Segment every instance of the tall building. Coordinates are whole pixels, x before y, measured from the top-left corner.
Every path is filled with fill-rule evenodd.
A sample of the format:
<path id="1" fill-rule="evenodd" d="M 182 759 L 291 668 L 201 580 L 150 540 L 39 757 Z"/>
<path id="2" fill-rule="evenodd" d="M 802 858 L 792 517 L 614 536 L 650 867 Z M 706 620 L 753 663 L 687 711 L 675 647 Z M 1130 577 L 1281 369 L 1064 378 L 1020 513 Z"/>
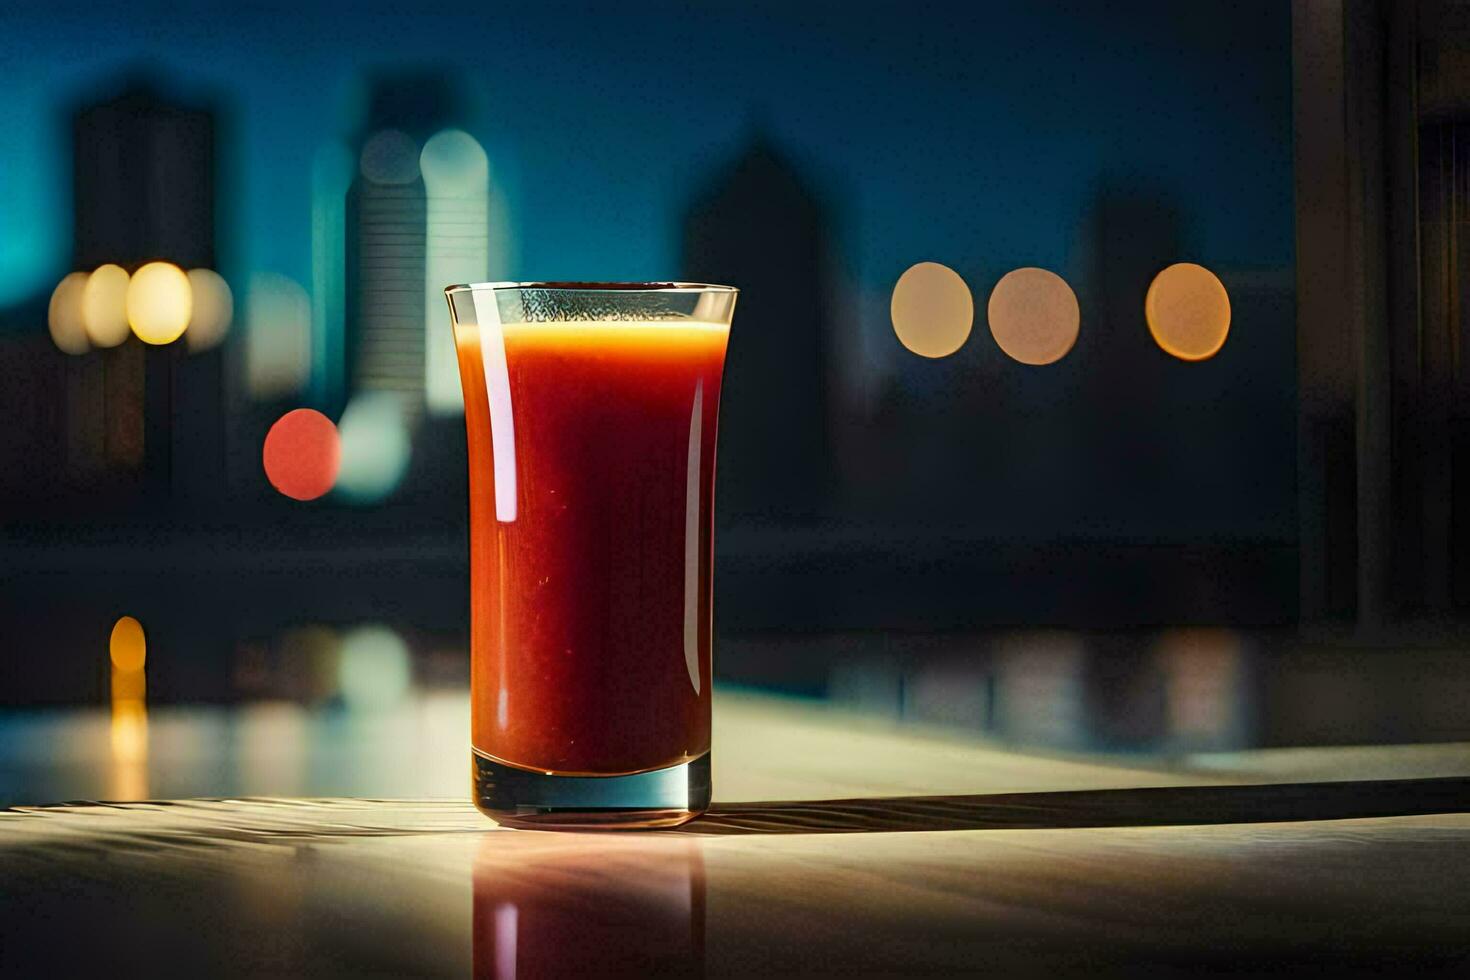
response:
<path id="1" fill-rule="evenodd" d="M 215 112 L 168 101 L 149 84 L 133 81 L 117 97 L 78 109 L 72 122 L 74 247 L 72 268 L 86 271 L 111 262 L 132 270 L 150 260 L 165 260 L 186 268 L 215 266 Z M 83 483 L 135 484 L 155 498 L 212 493 L 223 486 L 223 360 L 219 350 L 188 356 L 182 342 L 152 348 L 131 337 L 120 346 L 68 359 L 65 401 L 68 470 Z"/>
<path id="2" fill-rule="evenodd" d="M 463 120 L 464 113 L 456 85 L 439 72 L 413 72 L 379 74 L 369 81 L 368 111 L 355 146 L 358 165 L 347 198 L 346 365 L 348 396 L 363 392 L 389 392 L 399 395 L 412 419 L 423 413 L 426 397 L 426 271 L 429 207 L 426 183 L 420 171 L 420 155 L 428 139 L 436 132 Z"/>
<path id="3" fill-rule="evenodd" d="M 831 252 L 827 213 L 793 168 L 768 141 L 759 137 L 692 206 L 684 227 L 684 276 L 689 280 L 729 283 L 742 289 L 727 359 L 720 408 L 720 466 L 716 508 L 722 524 L 742 517 L 803 518 L 816 515 L 829 498 L 831 476 L 828 332 Z"/>
<path id="4" fill-rule="evenodd" d="M 402 395 L 405 405 L 416 411 L 423 403 L 425 351 L 424 313 L 426 192 L 419 170 L 420 143 L 401 130 L 387 129 L 374 133 L 362 146 L 359 175 L 349 193 L 349 320 L 357 326 L 350 352 L 350 386 L 353 391 L 387 391 Z"/>

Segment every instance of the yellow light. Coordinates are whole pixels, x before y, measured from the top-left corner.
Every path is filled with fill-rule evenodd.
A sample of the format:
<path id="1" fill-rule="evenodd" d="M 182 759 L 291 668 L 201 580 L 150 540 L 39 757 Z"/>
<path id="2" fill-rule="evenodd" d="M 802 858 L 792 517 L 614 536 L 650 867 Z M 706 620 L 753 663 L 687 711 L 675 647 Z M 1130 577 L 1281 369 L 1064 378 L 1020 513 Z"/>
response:
<path id="1" fill-rule="evenodd" d="M 191 316 L 185 334 L 186 345 L 191 353 L 208 349 L 218 345 L 228 332 L 233 318 L 233 298 L 231 290 L 222 276 L 209 268 L 190 269 L 187 274 L 193 302 Z"/>
<path id="2" fill-rule="evenodd" d="M 146 643 L 142 626 L 133 616 L 123 616 L 117 620 L 111 632 L 109 647 L 111 665 L 111 701 L 112 707 L 110 741 L 113 764 L 109 774 L 109 796 L 120 800 L 145 798 L 148 793 L 147 759 L 148 755 L 148 728 L 145 679 Z"/>
<path id="3" fill-rule="evenodd" d="M 1080 310 L 1075 294 L 1063 278 L 1048 270 L 1026 266 L 1008 272 L 995 286 L 988 303 L 988 318 L 992 335 L 1004 353 L 1020 363 L 1039 366 L 1054 363 L 1066 355 L 1075 344 L 1080 328 Z"/>
<path id="4" fill-rule="evenodd" d="M 177 266 L 166 262 L 151 262 L 141 267 L 132 277 L 128 287 L 126 301 L 127 317 L 133 332 L 146 343 L 160 345 L 171 343 L 181 335 L 189 324 L 193 304 L 190 280 Z"/>
<path id="5" fill-rule="evenodd" d="M 114 762 L 120 765 L 136 764 L 146 762 L 148 745 L 148 730 L 146 704 L 140 699 L 118 699 L 112 704 L 111 743 Z M 136 785 L 137 777 L 129 773 L 120 781 Z M 134 791 L 128 791 L 122 795 L 141 795 Z"/>
<path id="6" fill-rule="evenodd" d="M 1157 275 L 1150 286 L 1145 299 L 1145 311 L 1148 327 L 1155 341 L 1166 353 L 1185 361 L 1202 361 L 1215 355 L 1226 341 L 1231 319 L 1229 296 L 1223 284 L 1210 270 L 1194 263 L 1177 263 L 1166 268 Z"/>
<path id="7" fill-rule="evenodd" d="M 144 631 L 139 621 L 132 616 L 123 616 L 116 621 L 111 633 L 109 649 L 112 665 L 117 671 L 125 673 L 134 673 L 143 671 L 146 659 L 146 643 Z"/>
<path id="8" fill-rule="evenodd" d="M 900 342 L 909 350 L 924 357 L 939 358 L 952 354 L 966 342 L 972 328 L 974 311 L 972 295 L 964 280 L 950 268 L 939 263 L 922 262 L 912 266 L 900 277 L 893 290 L 890 311 L 893 327 Z"/>
<path id="9" fill-rule="evenodd" d="M 143 700 L 146 696 L 146 679 L 145 672 L 141 670 L 133 671 L 123 671 L 114 667 L 111 673 L 111 696 L 114 703 L 125 700 Z"/>
<path id="10" fill-rule="evenodd" d="M 74 355 L 87 352 L 91 346 L 83 319 L 83 297 L 89 274 L 74 271 L 63 278 L 51 296 L 48 312 L 48 324 L 51 337 L 58 348 L 65 353 Z"/>
<path id="11" fill-rule="evenodd" d="M 130 278 L 126 270 L 116 264 L 104 264 L 97 269 L 87 278 L 82 297 L 82 316 L 86 334 L 94 346 L 104 348 L 114 347 L 125 341 L 129 333 L 126 301 Z"/>

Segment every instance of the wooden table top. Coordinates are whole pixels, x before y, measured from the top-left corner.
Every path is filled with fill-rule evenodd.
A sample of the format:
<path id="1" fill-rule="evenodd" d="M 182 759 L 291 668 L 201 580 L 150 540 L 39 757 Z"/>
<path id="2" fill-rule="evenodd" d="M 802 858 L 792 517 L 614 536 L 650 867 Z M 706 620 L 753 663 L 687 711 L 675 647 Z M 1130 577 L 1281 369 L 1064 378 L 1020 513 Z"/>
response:
<path id="1" fill-rule="evenodd" d="M 726 694 L 717 707 L 716 798 L 711 815 L 678 831 L 634 834 L 570 834 L 497 830 L 463 799 L 403 800 L 261 798 L 25 807 L 0 812 L 0 970 L 16 975 L 70 975 L 82 969 L 208 975 L 699 975 L 724 976 L 1134 973 L 1373 973 L 1395 969 L 1464 976 L 1470 949 L 1470 745 L 1294 750 L 1179 759 L 1156 766 L 1028 754 L 895 726 L 873 726 L 807 704 Z"/>

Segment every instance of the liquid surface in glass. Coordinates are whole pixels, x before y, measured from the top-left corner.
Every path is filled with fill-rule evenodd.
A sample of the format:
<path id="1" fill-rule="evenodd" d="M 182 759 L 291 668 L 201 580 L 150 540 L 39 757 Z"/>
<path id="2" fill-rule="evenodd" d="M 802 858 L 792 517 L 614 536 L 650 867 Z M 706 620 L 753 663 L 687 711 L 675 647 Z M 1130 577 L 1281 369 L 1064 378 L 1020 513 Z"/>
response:
<path id="1" fill-rule="evenodd" d="M 561 775 L 633 773 L 686 763 L 709 750 L 711 509 L 717 413 L 728 325 L 681 320 L 644 322 L 543 322 L 498 326 L 509 402 L 485 381 L 486 364 L 494 374 L 500 358 L 481 349 L 482 335 L 491 344 L 498 333 L 457 326 L 457 349 L 465 390 L 471 484 L 472 742 L 476 751 L 513 766 Z"/>

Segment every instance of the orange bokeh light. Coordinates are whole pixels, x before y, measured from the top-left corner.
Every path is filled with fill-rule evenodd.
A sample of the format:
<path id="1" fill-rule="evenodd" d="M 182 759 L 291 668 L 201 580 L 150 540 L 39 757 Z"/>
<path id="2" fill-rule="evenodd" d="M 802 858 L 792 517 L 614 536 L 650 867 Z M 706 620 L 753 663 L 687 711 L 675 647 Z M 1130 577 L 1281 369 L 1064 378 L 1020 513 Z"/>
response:
<path id="1" fill-rule="evenodd" d="M 325 494 L 334 486 L 341 462 L 341 442 L 336 426 L 322 413 L 310 409 L 297 409 L 285 414 L 273 424 L 265 439 L 262 456 L 265 472 L 271 484 L 284 495 L 299 500 L 313 500 Z"/>
<path id="2" fill-rule="evenodd" d="M 1160 272 L 1149 287 L 1145 300 L 1145 314 L 1148 327 L 1158 346 L 1168 354 L 1185 361 L 1201 361 L 1213 357 L 1226 342 L 1231 322 L 1231 308 L 1228 293 L 1219 278 L 1209 269 L 1194 263 L 1175 263 Z"/>

